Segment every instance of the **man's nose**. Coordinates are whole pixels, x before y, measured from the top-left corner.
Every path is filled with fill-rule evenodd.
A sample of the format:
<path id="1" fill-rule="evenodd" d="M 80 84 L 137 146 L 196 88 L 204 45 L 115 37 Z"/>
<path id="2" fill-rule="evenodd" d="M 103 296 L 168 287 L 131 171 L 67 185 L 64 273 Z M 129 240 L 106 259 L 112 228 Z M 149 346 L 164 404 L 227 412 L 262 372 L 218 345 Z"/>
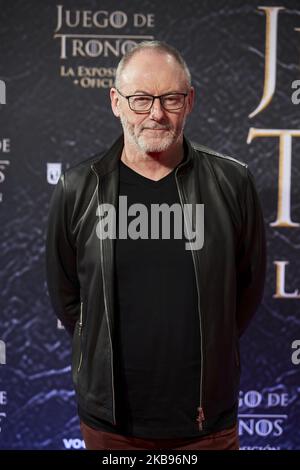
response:
<path id="1" fill-rule="evenodd" d="M 155 119 L 158 120 L 164 117 L 164 110 L 158 97 L 156 97 L 153 102 L 153 104 L 150 111 L 150 116 Z"/>

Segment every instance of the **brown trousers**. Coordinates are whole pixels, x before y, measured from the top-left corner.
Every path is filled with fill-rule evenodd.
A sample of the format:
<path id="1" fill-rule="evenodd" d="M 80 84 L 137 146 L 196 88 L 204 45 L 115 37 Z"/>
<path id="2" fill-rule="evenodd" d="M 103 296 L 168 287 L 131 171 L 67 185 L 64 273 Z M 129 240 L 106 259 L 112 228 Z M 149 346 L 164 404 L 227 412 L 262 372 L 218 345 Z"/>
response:
<path id="1" fill-rule="evenodd" d="M 154 439 L 147 439 L 116 434 L 94 429 L 87 425 L 81 421 L 80 426 L 85 445 L 87 450 L 152 450 L 165 449 L 188 450 L 239 450 L 238 426 L 236 425 L 232 428 L 217 432 L 208 436 L 192 438 Z"/>

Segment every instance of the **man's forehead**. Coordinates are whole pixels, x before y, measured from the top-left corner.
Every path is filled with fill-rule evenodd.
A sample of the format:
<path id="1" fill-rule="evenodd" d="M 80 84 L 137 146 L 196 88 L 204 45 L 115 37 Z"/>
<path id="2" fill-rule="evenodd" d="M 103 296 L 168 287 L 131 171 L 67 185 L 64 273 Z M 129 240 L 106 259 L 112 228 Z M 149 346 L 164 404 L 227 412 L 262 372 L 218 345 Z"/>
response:
<path id="1" fill-rule="evenodd" d="M 161 80 L 165 80 L 170 81 L 175 84 L 181 85 L 181 82 L 185 80 L 185 75 L 184 71 L 178 62 L 169 54 L 154 51 L 144 50 L 145 51 L 140 51 L 133 56 L 123 69 L 121 76 L 123 84 L 138 85 L 141 80 L 146 81 L 150 83 L 154 82 L 158 82 Z"/>

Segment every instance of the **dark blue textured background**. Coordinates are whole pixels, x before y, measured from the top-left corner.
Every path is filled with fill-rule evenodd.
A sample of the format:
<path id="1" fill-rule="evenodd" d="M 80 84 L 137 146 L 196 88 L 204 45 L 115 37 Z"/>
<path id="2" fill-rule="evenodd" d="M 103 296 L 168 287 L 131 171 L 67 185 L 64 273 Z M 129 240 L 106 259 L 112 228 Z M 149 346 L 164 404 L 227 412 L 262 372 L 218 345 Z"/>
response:
<path id="1" fill-rule="evenodd" d="M 0 404 L 0 413 L 7 413 L 1 418 L 0 449 L 53 449 L 78 448 L 82 445 L 70 372 L 70 342 L 64 330 L 59 329 L 50 305 L 46 287 L 44 261 L 47 214 L 53 186 L 47 182 L 46 167 L 49 162 L 61 162 L 64 169 L 109 146 L 120 131 L 119 123 L 111 114 L 107 88 L 84 88 L 59 75 L 60 66 L 116 67 L 118 60 L 115 56 L 93 58 L 79 57 L 61 61 L 59 41 L 53 38 L 57 20 L 57 7 L 54 1 L 0 1 L 0 76 L 7 84 L 7 104 L 0 107 L 0 138 L 11 139 L 11 150 L 9 154 L 0 153 L 0 159 L 11 161 L 5 170 L 5 180 L 0 184 L 3 200 L 0 204 L 1 221 L 0 280 L 1 289 L 0 310 L 0 339 L 6 343 L 6 365 L 0 365 L 0 391 L 7 391 L 7 404 Z M 128 1 L 59 0 L 58 4 L 73 10 L 123 10 L 129 17 L 136 12 L 155 14 L 155 28 L 140 28 L 137 34 L 148 34 L 171 43 L 181 51 L 190 67 L 197 96 L 195 109 L 187 125 L 186 133 L 189 138 L 248 163 L 255 177 L 264 210 L 268 240 L 268 274 L 264 299 L 255 319 L 242 341 L 242 371 L 241 398 L 246 395 L 246 403 L 241 403 L 240 414 L 255 417 L 241 417 L 241 447 L 293 449 L 300 448 L 299 368 L 291 363 L 291 342 L 300 338 L 299 300 L 273 299 L 276 283 L 274 261 L 288 261 L 286 284 L 290 293 L 300 286 L 299 228 L 274 228 L 269 225 L 276 219 L 278 186 L 278 139 L 256 139 L 248 146 L 246 142 L 250 127 L 274 129 L 299 129 L 299 107 L 291 103 L 291 82 L 299 78 L 300 46 L 300 9 L 299 1 L 283 0 L 279 2 L 226 0 Z M 277 72 L 276 92 L 269 106 L 252 120 L 248 115 L 257 107 L 262 95 L 264 79 L 265 15 L 257 6 L 284 6 L 279 15 Z M 300 143 L 294 138 L 292 166 L 292 220 L 300 221 L 299 151 Z M 268 406 L 269 393 L 285 394 L 285 406 Z M 130 25 L 119 31 L 106 29 L 105 34 L 134 34 Z M 87 32 L 99 34 L 95 26 Z"/>

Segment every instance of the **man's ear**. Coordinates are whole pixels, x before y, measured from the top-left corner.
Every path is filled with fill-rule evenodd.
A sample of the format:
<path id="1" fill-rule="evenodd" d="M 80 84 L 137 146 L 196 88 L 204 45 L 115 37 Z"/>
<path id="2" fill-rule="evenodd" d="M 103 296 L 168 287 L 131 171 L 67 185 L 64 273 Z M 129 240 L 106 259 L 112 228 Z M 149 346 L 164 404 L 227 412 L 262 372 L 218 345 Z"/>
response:
<path id="1" fill-rule="evenodd" d="M 194 105 L 195 97 L 195 91 L 194 87 L 191 87 L 189 93 L 187 97 L 187 110 L 189 114 L 192 110 Z"/>
<path id="2" fill-rule="evenodd" d="M 114 115 L 119 118 L 120 117 L 119 106 L 119 97 L 116 88 L 111 88 L 110 91 L 110 97 L 112 110 Z"/>

